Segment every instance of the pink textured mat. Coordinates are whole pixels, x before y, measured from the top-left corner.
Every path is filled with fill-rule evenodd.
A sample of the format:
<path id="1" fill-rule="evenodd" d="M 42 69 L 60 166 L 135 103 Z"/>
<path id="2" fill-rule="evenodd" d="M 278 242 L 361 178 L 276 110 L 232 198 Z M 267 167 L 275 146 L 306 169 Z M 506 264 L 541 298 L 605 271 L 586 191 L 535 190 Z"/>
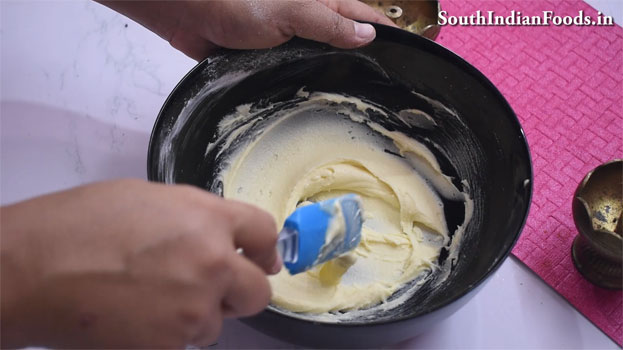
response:
<path id="1" fill-rule="evenodd" d="M 571 214 L 571 199 L 576 187 L 587 172 L 602 163 L 615 158 L 623 158 L 623 29 L 619 26 L 550 26 L 537 27 L 505 26 L 446 26 L 442 28 L 438 42 L 457 53 L 484 73 L 502 92 L 518 116 L 526 133 L 532 154 L 534 171 L 534 190 L 532 206 L 524 231 L 513 253 L 568 300 L 574 306 L 620 345 L 623 341 L 623 292 L 600 289 L 585 281 L 574 267 L 570 253 L 572 241 L 577 233 Z M 513 10 L 529 15 L 541 15 L 544 10 L 551 10 L 556 15 L 577 15 L 580 10 L 596 19 L 597 12 L 581 0 L 561 1 L 488 1 L 442 0 L 441 7 L 450 15 L 470 15 L 479 10 L 484 12 L 492 10 L 497 14 L 506 16 Z"/>

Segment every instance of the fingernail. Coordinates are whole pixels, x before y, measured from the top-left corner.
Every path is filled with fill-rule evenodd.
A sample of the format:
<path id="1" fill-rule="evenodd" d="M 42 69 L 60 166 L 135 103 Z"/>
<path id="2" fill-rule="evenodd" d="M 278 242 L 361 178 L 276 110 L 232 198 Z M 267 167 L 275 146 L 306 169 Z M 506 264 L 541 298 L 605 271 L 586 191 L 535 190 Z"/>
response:
<path id="1" fill-rule="evenodd" d="M 276 274 L 281 270 L 282 266 L 282 261 L 279 255 L 277 253 L 275 261 L 273 265 L 270 270 L 271 274 Z"/>
<path id="2" fill-rule="evenodd" d="M 375 30 L 373 26 L 369 24 L 363 23 L 354 22 L 354 26 L 356 37 L 362 41 L 366 41 L 367 42 L 373 40 L 375 37 Z"/>

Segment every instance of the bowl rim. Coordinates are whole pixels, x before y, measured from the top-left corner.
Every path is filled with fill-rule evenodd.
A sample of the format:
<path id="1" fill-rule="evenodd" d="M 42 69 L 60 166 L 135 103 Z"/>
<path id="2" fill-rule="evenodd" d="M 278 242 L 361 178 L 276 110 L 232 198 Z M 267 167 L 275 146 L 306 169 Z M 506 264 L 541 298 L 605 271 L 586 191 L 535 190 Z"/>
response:
<path id="1" fill-rule="evenodd" d="M 496 97 L 502 106 L 509 111 L 510 122 L 514 124 L 518 131 L 527 156 L 528 185 L 526 195 L 526 202 L 521 223 L 517 228 L 513 238 L 508 247 L 494 262 L 478 280 L 468 286 L 459 293 L 439 304 L 420 313 L 379 321 L 372 320 L 364 322 L 330 322 L 293 316 L 275 310 L 269 306 L 262 311 L 294 320 L 320 326 L 359 327 L 366 327 L 376 325 L 386 325 L 421 317 L 427 315 L 444 308 L 466 296 L 479 287 L 497 270 L 508 257 L 516 244 L 526 224 L 532 203 L 534 176 L 532 160 L 529 143 L 518 117 L 504 96 L 494 84 L 479 70 L 453 51 L 431 40 L 401 29 L 375 23 L 370 23 L 375 27 L 377 35 L 375 40 L 417 47 L 432 54 L 441 56 L 456 65 L 477 80 Z M 176 85 L 163 104 L 154 123 L 149 142 L 147 158 L 147 175 L 149 181 L 160 181 L 157 171 L 152 163 L 154 149 L 156 148 L 155 139 L 162 128 L 164 122 L 166 109 L 183 89 L 184 84 L 219 58 L 234 53 L 241 50 L 220 49 L 214 55 L 203 60 L 193 67 Z M 291 42 L 305 42 L 308 46 L 311 41 L 295 37 Z M 260 51 L 276 50 L 275 49 L 255 50 Z M 319 47 L 326 44 L 316 43 Z"/>

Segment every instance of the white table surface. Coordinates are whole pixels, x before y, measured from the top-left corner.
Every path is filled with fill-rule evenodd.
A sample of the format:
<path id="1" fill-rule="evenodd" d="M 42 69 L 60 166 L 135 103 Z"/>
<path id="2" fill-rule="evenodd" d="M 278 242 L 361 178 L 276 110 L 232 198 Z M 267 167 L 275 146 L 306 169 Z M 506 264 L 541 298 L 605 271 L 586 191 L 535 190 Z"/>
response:
<path id="1" fill-rule="evenodd" d="M 0 95 L 1 160 L 0 165 L 0 202 L 6 204 L 49 192 L 99 180 L 124 177 L 146 178 L 146 156 L 149 137 L 154 120 L 167 95 L 195 62 L 172 48 L 166 42 L 137 24 L 98 4 L 85 1 L 0 1 L 1 78 Z M 618 348 L 615 344 L 554 291 L 515 258 L 509 258 L 476 296 L 454 315 L 434 327 L 430 332 L 394 346 L 401 348 Z M 227 320 L 216 348 L 289 348 L 293 346 L 257 332 L 235 320 Z"/>

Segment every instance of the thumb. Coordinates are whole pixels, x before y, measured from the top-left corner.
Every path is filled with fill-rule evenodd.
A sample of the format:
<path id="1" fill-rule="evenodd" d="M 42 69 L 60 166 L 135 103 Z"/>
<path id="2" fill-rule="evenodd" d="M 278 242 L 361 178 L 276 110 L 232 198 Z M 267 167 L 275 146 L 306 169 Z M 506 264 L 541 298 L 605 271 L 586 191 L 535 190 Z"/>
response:
<path id="1" fill-rule="evenodd" d="M 353 48 L 365 45 L 372 41 L 376 35 L 375 29 L 372 25 L 364 23 L 360 23 L 344 17 L 316 0 L 310 0 L 303 5 L 298 2 L 291 2 L 295 7 L 290 11 L 289 22 L 289 27 L 293 32 L 292 34 L 302 38 L 323 42 L 339 48 Z"/>

